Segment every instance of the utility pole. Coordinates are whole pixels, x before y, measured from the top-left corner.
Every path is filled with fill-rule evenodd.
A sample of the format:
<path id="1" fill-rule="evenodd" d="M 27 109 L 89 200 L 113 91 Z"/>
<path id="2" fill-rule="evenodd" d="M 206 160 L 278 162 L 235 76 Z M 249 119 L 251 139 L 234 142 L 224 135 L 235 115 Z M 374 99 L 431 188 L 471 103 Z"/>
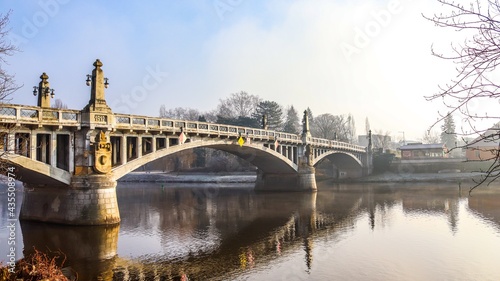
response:
<path id="1" fill-rule="evenodd" d="M 403 131 L 398 132 L 403 134 L 403 145 L 406 145 L 405 136 L 405 132 Z"/>

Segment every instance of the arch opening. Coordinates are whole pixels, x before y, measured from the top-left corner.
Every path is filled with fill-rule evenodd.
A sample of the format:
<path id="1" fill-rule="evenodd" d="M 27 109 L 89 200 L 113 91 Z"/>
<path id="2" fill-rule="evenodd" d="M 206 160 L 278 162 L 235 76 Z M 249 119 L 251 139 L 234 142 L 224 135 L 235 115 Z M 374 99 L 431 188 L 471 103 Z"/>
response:
<path id="1" fill-rule="evenodd" d="M 253 165 L 265 173 L 284 174 L 297 174 L 297 165 L 281 154 L 271 149 L 258 144 L 256 145 L 252 144 L 250 145 L 240 146 L 233 141 L 229 140 L 212 140 L 206 141 L 195 141 L 173 146 L 153 152 L 119 166 L 115 166 L 112 170 L 114 174 L 114 179 L 117 180 L 130 172 L 135 170 L 140 167 L 155 160 L 160 159 L 166 156 L 190 149 L 201 147 L 210 148 L 227 152 L 237 156 Z"/>
<path id="2" fill-rule="evenodd" d="M 342 152 L 336 151 L 337 152 L 326 153 L 325 155 L 321 155 L 315 160 L 314 166 L 316 170 L 319 175 L 335 179 L 336 180 L 342 180 L 354 178 L 359 178 L 363 176 L 363 166 L 360 160 L 353 155 L 349 153 Z"/>

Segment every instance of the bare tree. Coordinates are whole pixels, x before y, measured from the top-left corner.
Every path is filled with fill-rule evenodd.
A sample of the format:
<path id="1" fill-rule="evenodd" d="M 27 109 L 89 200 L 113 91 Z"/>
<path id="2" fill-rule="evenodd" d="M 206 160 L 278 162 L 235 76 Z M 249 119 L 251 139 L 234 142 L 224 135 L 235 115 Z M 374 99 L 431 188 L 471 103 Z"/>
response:
<path id="1" fill-rule="evenodd" d="M 490 104 L 492 98 L 497 99 L 500 95 L 498 79 L 498 71 L 494 71 L 500 63 L 500 5 L 499 0 L 479 0 L 467 3 L 449 0 L 436 0 L 449 12 L 424 17 L 434 23 L 439 27 L 449 28 L 458 32 L 464 33 L 468 38 L 460 43 L 452 43 L 451 49 L 447 55 L 438 52 L 432 49 L 432 54 L 439 58 L 452 61 L 456 66 L 457 73 L 455 78 L 440 88 L 439 92 L 426 98 L 430 100 L 440 99 L 448 108 L 448 113 L 441 115 L 434 125 L 454 114 L 459 115 L 470 130 L 463 129 L 462 137 L 479 136 L 471 143 L 466 144 L 464 148 L 471 147 L 481 142 L 498 140 L 499 130 L 493 130 L 489 128 L 479 128 L 480 121 L 492 120 L 491 124 L 498 122 L 500 116 L 494 112 L 480 111 L 472 105 L 477 104 Z M 491 158 L 492 162 L 485 174 L 469 191 L 484 183 L 491 183 L 500 177 L 500 154 L 498 148 L 491 152 Z"/>
<path id="2" fill-rule="evenodd" d="M 440 143 L 440 136 L 438 132 L 433 130 L 426 130 L 422 138 L 422 143 L 429 144 L 433 144 Z"/>
<path id="3" fill-rule="evenodd" d="M 51 106 L 54 108 L 61 109 L 68 109 L 68 106 L 67 105 L 63 103 L 61 99 L 57 99 L 53 102 L 55 103 Z"/>
<path id="4" fill-rule="evenodd" d="M 217 115 L 226 118 L 251 117 L 255 111 L 258 105 L 261 100 L 258 96 L 249 94 L 243 91 L 241 92 L 231 94 L 227 99 L 221 99 L 219 104 L 217 108 Z"/>
<path id="5" fill-rule="evenodd" d="M 16 83 L 14 79 L 14 76 L 7 73 L 4 67 L 7 63 L 7 57 L 12 55 L 18 51 L 17 47 L 11 44 L 8 38 L 8 34 L 10 30 L 8 28 L 10 12 L 6 14 L 0 14 L 0 102 L 6 102 L 10 100 L 10 95 L 20 88 Z"/>
<path id="6" fill-rule="evenodd" d="M 354 124 L 353 123 L 352 117 L 343 115 L 334 115 L 328 113 L 322 114 L 314 118 L 314 121 L 311 125 L 311 134 L 315 137 L 336 140 L 347 142 L 352 141 L 353 135 L 353 128 L 350 127 Z"/>
<path id="7" fill-rule="evenodd" d="M 11 56 L 19 50 L 15 46 L 11 44 L 8 38 L 9 29 L 8 28 L 10 12 L 4 14 L 0 14 L 0 103 L 5 103 L 10 101 L 10 96 L 21 87 L 16 84 L 13 75 L 8 74 L 4 66 L 7 64 L 7 57 Z M 9 142 L 15 141 L 8 137 L 14 133 L 15 124 L 4 124 L 0 126 L 0 156 L 5 156 L 9 152 L 7 146 L 9 146 Z M 0 170 L 3 172 L 10 168 L 11 168 L 3 158 L 0 158 Z M 20 146 L 24 148 L 24 145 Z"/>
<path id="8" fill-rule="evenodd" d="M 337 120 L 335 120 L 335 116 L 331 115 L 333 114 L 325 113 L 327 114 L 322 114 L 316 117 L 313 124 L 311 124 L 311 133 L 314 137 L 321 138 L 330 139 L 334 139 L 336 138 Z"/>
<path id="9" fill-rule="evenodd" d="M 160 117 L 163 118 L 169 118 L 181 120 L 185 120 L 196 121 L 198 120 L 200 116 L 204 115 L 199 110 L 190 108 L 177 107 L 172 109 L 167 109 L 166 110 L 165 105 L 161 105 L 160 108 Z"/>
<path id="10" fill-rule="evenodd" d="M 385 150 L 389 148 L 391 141 L 390 132 L 388 131 L 385 132 L 381 130 L 377 130 L 374 135 L 373 133 L 372 135 L 373 147 L 375 149 L 380 149 Z"/>

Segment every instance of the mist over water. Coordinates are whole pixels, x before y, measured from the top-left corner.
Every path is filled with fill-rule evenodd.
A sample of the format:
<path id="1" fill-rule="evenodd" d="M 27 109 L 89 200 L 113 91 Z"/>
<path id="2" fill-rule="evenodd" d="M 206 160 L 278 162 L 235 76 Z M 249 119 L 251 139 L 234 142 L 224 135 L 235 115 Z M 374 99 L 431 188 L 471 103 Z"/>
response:
<path id="1" fill-rule="evenodd" d="M 255 193 L 252 188 L 241 186 L 194 185 L 177 187 L 145 183 L 120 183 L 117 188 L 118 200 L 122 221 L 120 225 L 97 227 L 75 227 L 29 222 L 20 223 L 18 246 L 27 254 L 34 246 L 38 249 L 57 249 L 67 254 L 66 266 L 79 273 L 79 280 L 153 280 L 156 276 L 170 280 L 280 280 L 498 280 L 500 273 L 498 262 L 500 255 L 500 187 L 486 187 L 478 189 L 470 198 L 465 191 L 462 195 L 455 184 L 351 184 L 341 185 L 324 182 L 319 184 L 317 193 Z M 5 234 L 6 213 L 2 212 L 0 233 Z M 1 253 L 8 251 L 2 238 Z M 1 193 L 2 201 L 6 195 Z"/>

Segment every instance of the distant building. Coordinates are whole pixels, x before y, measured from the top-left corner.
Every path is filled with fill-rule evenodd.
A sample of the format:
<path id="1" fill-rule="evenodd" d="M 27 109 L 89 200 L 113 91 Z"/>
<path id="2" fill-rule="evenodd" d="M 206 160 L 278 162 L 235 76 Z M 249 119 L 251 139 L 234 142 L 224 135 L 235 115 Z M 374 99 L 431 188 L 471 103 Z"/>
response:
<path id="1" fill-rule="evenodd" d="M 401 159 L 404 160 L 429 159 L 444 158 L 448 158 L 448 151 L 445 145 L 441 143 L 439 144 L 431 144 L 414 143 L 410 144 L 404 145 L 398 148 L 401 152 Z"/>
<path id="2" fill-rule="evenodd" d="M 500 134 L 499 136 L 500 129 L 500 125 L 498 124 L 489 129 L 478 137 L 465 145 L 465 149 L 466 159 L 475 161 L 482 160 L 490 160 L 495 158 L 499 150 L 500 140 Z"/>

